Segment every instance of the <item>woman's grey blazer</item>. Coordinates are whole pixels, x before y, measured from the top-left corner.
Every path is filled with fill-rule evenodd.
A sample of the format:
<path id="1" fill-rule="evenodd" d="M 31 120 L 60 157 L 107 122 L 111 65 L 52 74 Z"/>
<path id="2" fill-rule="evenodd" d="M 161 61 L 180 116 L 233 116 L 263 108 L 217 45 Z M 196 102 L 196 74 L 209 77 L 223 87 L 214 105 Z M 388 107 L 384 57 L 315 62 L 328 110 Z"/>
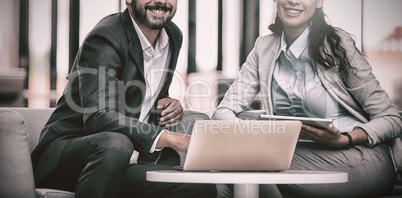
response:
<path id="1" fill-rule="evenodd" d="M 398 173 L 402 173 L 402 145 L 399 137 L 402 130 L 402 121 L 398 111 L 388 95 L 381 87 L 375 76 L 373 75 L 371 67 L 364 57 L 356 48 L 353 40 L 349 34 L 340 29 L 336 29 L 337 34 L 341 37 L 341 44 L 346 50 L 348 58 L 352 67 L 349 71 L 346 79 L 342 81 L 338 74 L 338 67 L 330 69 L 321 65 L 316 64 L 318 75 L 323 85 L 328 91 L 330 95 L 334 98 L 347 110 L 358 119 L 365 124 L 359 125 L 370 137 L 373 141 L 373 145 L 381 143 L 385 143 L 389 146 L 394 163 L 395 169 Z M 280 34 L 271 34 L 257 38 L 253 49 L 248 56 L 246 61 L 243 65 L 237 78 L 226 93 L 224 98 L 213 115 L 213 119 L 222 119 L 235 118 L 236 114 L 245 110 L 256 96 L 259 92 L 260 93 L 264 109 L 267 114 L 273 114 L 271 95 L 272 78 L 277 56 L 280 45 Z M 325 43 L 325 50 L 330 53 L 329 48 L 329 44 Z"/>

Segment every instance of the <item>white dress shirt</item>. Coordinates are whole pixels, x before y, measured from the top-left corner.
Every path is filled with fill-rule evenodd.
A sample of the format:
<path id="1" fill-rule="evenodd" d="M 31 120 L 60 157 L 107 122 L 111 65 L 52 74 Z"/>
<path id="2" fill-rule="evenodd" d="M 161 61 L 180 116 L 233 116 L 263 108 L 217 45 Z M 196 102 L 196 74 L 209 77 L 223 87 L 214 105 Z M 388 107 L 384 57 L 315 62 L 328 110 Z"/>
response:
<path id="1" fill-rule="evenodd" d="M 307 27 L 303 33 L 289 46 L 287 46 L 284 32 L 282 32 L 281 43 L 274 72 L 272 91 L 273 98 L 272 98 L 274 114 L 281 115 L 301 117 L 306 117 L 325 118 L 334 120 L 334 125 L 342 132 L 349 132 L 353 130 L 363 123 L 352 115 L 333 98 L 323 86 L 318 76 L 314 66 L 314 62 L 310 57 L 308 50 L 310 27 Z M 369 146 L 372 141 L 368 135 Z"/>
<path id="2" fill-rule="evenodd" d="M 156 44 L 154 49 L 147 39 L 135 21 L 130 15 L 133 25 L 136 31 L 140 41 L 142 48 L 144 64 L 144 74 L 146 86 L 146 91 L 140 114 L 139 121 L 142 122 L 148 122 L 150 111 L 156 101 L 157 97 L 161 90 L 166 80 L 166 75 L 171 55 L 169 48 L 169 38 L 164 28 L 161 30 L 156 40 Z M 160 137 L 165 130 L 163 130 L 157 137 L 154 142 L 149 152 L 152 153 L 155 151 L 159 151 L 162 149 L 156 149 L 156 145 Z M 130 164 L 136 164 L 139 156 L 139 152 L 134 150 L 130 160 Z"/>

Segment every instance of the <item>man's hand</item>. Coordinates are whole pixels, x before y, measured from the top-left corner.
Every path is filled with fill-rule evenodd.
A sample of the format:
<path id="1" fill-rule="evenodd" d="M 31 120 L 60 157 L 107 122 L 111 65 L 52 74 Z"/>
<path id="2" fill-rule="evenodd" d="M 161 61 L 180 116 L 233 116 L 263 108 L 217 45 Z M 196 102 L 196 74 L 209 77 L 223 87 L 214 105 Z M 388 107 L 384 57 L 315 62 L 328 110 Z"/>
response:
<path id="1" fill-rule="evenodd" d="M 178 125 L 182 118 L 183 114 L 183 108 L 178 100 L 170 98 L 163 98 L 158 101 L 157 106 L 156 108 L 159 110 L 163 110 L 160 115 L 161 116 L 159 121 L 161 126 L 170 127 Z"/>
<path id="2" fill-rule="evenodd" d="M 176 151 L 183 152 L 187 152 L 191 136 L 189 135 L 181 134 L 169 131 L 165 131 L 161 136 L 158 141 L 156 147 L 157 148 L 169 147 L 175 149 Z"/>

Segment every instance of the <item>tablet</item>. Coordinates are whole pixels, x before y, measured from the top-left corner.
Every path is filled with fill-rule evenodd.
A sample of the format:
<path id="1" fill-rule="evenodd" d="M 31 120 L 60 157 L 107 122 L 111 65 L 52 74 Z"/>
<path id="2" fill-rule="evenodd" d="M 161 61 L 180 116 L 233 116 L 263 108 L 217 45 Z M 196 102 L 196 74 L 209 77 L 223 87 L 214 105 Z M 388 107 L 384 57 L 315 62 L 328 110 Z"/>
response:
<path id="1" fill-rule="evenodd" d="M 295 120 L 300 121 L 304 124 L 318 128 L 323 129 L 328 129 L 328 125 L 332 123 L 334 121 L 331 119 L 314 118 L 304 117 L 299 117 L 287 116 L 269 115 L 260 115 L 259 118 L 261 120 Z"/>

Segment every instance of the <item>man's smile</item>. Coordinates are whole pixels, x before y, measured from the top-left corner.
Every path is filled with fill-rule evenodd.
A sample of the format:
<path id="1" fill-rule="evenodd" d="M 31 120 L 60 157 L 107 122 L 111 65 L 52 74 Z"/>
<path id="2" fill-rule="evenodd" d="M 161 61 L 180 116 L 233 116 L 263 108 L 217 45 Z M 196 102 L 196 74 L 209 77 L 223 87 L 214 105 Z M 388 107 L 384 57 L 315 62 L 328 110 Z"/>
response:
<path id="1" fill-rule="evenodd" d="M 156 15 L 162 15 L 166 13 L 167 12 L 172 12 L 173 8 L 167 7 L 168 6 L 158 5 L 155 5 L 151 6 L 146 6 L 145 9 L 150 11 L 152 13 Z"/>

